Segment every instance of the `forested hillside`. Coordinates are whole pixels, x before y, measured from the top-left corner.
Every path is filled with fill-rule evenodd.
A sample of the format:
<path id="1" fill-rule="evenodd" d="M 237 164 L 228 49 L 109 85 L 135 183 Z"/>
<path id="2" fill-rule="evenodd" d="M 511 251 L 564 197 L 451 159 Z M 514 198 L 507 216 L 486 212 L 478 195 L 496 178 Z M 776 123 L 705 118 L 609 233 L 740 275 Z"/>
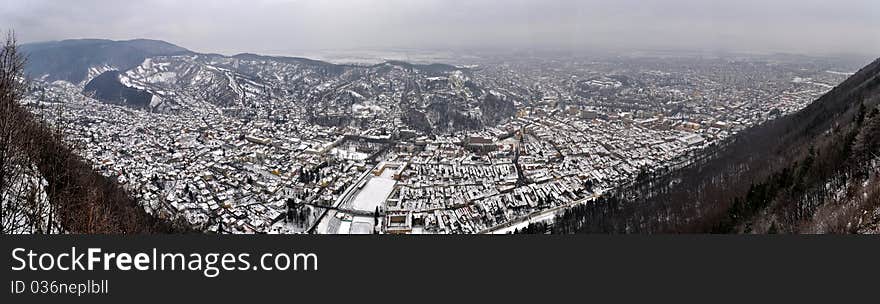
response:
<path id="1" fill-rule="evenodd" d="M 675 171 L 660 171 L 645 175 L 632 184 L 607 194 L 593 202 L 575 207 L 558 216 L 553 225 L 531 225 L 525 232 L 571 233 L 576 232 L 649 233 L 678 232 L 755 233 L 877 233 L 880 216 L 880 115 L 877 110 L 880 99 L 880 60 L 876 60 L 803 110 L 744 131 L 729 141 L 703 151 L 694 164 Z"/>
<path id="2" fill-rule="evenodd" d="M 18 104 L 26 92 L 27 86 L 23 76 L 24 58 L 19 54 L 13 38 L 9 36 L 0 53 L 0 197 L 2 201 L 2 233 L 157 233 L 187 231 L 184 227 L 149 215 L 115 182 L 99 174 L 68 145 L 62 141 L 63 126 L 50 127 L 41 123 L 39 119 Z"/>

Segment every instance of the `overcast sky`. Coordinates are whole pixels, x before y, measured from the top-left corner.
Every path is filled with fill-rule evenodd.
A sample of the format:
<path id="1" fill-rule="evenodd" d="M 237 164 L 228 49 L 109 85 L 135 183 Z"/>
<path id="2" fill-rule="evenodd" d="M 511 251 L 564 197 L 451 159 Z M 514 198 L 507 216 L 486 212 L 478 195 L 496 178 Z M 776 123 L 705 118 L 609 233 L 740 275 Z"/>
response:
<path id="1" fill-rule="evenodd" d="M 165 40 L 196 51 L 225 53 L 250 52 L 282 53 L 288 50 L 331 50 L 408 48 L 425 49 L 524 48 L 537 47 L 544 49 L 683 49 L 808 53 L 855 53 L 880 55 L 880 0 L 641 0 L 590 1 L 562 0 L 220 0 L 191 1 L 169 0 L 142 1 L 90 0 L 0 0 L 0 28 L 14 28 L 20 41 L 26 42 L 80 38 L 100 38 L 119 39 L 148 38 Z"/>

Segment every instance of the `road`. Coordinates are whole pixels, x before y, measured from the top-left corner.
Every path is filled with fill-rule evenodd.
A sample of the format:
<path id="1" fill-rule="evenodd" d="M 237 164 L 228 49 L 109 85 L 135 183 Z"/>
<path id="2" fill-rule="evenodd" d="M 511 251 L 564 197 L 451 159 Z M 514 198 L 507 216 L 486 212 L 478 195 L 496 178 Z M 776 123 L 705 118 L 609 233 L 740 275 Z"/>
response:
<path id="1" fill-rule="evenodd" d="M 316 206 L 320 208 L 323 208 L 320 214 L 317 218 L 312 224 L 307 231 L 311 234 L 314 233 L 318 225 L 323 219 L 327 212 L 332 209 L 335 210 L 339 210 L 340 206 L 346 202 L 351 199 L 353 194 L 357 193 L 357 188 L 359 184 L 367 179 L 370 174 L 380 165 L 376 163 L 376 165 L 369 169 L 364 172 L 356 181 L 352 183 L 334 203 L 330 206 Z M 373 216 L 373 212 L 370 212 L 369 216 Z"/>

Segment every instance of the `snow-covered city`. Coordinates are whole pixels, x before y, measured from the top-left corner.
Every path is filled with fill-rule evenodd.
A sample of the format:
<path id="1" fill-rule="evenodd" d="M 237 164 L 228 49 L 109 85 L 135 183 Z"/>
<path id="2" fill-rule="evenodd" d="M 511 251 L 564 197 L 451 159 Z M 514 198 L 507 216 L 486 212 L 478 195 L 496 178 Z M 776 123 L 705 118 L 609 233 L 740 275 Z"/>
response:
<path id="1" fill-rule="evenodd" d="M 182 220 L 198 229 L 227 233 L 300 233 L 359 234 L 382 233 L 509 233 L 535 222 L 552 222 L 555 213 L 577 204 L 588 204 L 605 192 L 645 176 L 686 166 L 700 151 L 723 144 L 728 137 L 748 127 L 800 109 L 852 74 L 851 68 L 829 59 L 786 56 L 723 56 L 644 54 L 622 57 L 520 58 L 496 56 L 464 59 L 456 64 L 417 64 L 395 61 L 372 64 L 337 64 L 300 58 L 251 55 L 222 56 L 175 50 L 178 54 L 150 56 L 129 68 L 108 65 L 90 68 L 80 79 L 37 74 L 23 105 L 63 131 L 64 136 L 94 167 L 126 188 L 146 211 L 163 219 Z"/>

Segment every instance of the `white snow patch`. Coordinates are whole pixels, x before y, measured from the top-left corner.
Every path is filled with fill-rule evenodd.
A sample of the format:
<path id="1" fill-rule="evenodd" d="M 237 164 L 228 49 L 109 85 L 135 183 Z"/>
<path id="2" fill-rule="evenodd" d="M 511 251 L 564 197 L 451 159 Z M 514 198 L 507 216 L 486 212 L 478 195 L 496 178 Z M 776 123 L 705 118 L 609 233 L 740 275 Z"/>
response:
<path id="1" fill-rule="evenodd" d="M 352 208 L 359 211 L 375 211 L 376 207 L 380 206 L 392 192 L 397 181 L 390 177 L 396 172 L 390 168 L 385 170 L 381 176 L 374 176 L 369 179 L 362 190 L 357 193 L 356 196 L 351 203 Z"/>
<path id="2" fill-rule="evenodd" d="M 150 102 L 149 106 L 154 108 L 162 103 L 162 98 L 156 95 L 153 95 Z"/>

